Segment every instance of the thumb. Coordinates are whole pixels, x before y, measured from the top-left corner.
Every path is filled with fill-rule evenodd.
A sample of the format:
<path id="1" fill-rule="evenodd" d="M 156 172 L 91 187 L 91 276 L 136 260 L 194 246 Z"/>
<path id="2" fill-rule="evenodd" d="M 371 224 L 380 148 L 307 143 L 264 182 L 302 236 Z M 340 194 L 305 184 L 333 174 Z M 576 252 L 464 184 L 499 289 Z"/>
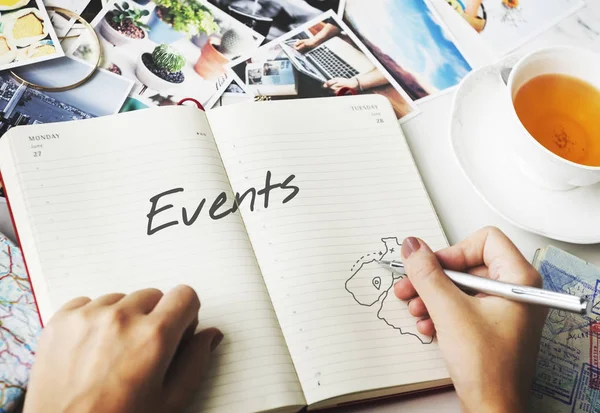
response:
<path id="1" fill-rule="evenodd" d="M 199 332 L 192 337 L 187 341 L 182 343 L 169 369 L 165 382 L 165 386 L 168 411 L 181 411 L 189 401 L 192 395 L 198 388 L 201 383 L 201 379 L 208 369 L 211 354 L 223 339 L 223 335 L 217 328 L 210 328 Z"/>
<path id="2" fill-rule="evenodd" d="M 433 252 L 426 243 L 419 239 L 412 237 L 408 237 L 402 243 L 401 251 L 405 268 L 409 279 L 417 292 L 425 304 L 432 318 L 435 323 L 436 315 L 441 315 L 463 298 L 462 293 L 445 274 Z"/>

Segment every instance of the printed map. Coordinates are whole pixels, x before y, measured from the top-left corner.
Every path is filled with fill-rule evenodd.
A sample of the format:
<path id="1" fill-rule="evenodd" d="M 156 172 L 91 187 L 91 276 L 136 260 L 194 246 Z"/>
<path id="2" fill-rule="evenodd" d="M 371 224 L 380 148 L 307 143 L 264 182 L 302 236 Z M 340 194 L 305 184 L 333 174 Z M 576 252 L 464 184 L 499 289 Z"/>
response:
<path id="1" fill-rule="evenodd" d="M 29 371 L 33 361 L 36 341 L 41 329 L 30 285 L 26 273 L 21 252 L 12 242 L 0 234 L 0 413 L 13 412 L 21 401 L 29 376 Z"/>

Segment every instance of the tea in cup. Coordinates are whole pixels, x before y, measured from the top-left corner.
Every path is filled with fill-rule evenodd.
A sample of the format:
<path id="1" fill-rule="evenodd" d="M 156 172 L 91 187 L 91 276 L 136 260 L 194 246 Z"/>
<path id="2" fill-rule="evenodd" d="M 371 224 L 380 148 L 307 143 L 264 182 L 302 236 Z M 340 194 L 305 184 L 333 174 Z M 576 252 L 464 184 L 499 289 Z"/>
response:
<path id="1" fill-rule="evenodd" d="M 507 84 L 513 109 L 512 113 L 519 123 L 517 131 L 512 138 L 517 162 L 521 170 L 538 184 L 550 189 L 563 190 L 589 185 L 600 182 L 600 55 L 587 51 L 569 47 L 554 47 L 534 52 L 521 59 L 511 71 Z"/>

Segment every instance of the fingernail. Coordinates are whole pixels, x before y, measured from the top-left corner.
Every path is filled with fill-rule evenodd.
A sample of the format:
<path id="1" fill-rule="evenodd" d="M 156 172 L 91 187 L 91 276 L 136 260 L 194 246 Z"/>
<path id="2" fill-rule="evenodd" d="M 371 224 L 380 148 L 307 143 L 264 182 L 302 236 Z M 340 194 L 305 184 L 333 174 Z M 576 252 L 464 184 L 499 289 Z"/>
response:
<path id="1" fill-rule="evenodd" d="M 416 238 L 412 237 L 407 237 L 402 243 L 401 252 L 404 259 L 405 259 L 409 258 L 412 253 L 416 251 L 420 248 L 420 244 L 418 240 Z"/>
<path id="2" fill-rule="evenodd" d="M 223 340 L 224 336 L 222 333 L 218 333 L 213 339 L 211 345 L 211 352 L 215 350 Z"/>

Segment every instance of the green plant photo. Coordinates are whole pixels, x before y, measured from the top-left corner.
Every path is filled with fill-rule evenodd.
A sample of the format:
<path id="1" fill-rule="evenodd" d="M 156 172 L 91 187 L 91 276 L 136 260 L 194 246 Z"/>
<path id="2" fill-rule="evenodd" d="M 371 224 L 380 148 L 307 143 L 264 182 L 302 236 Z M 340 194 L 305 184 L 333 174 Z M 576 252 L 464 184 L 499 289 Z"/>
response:
<path id="1" fill-rule="evenodd" d="M 122 4 L 115 3 L 115 9 L 111 11 L 111 20 L 118 25 L 122 25 L 127 23 L 128 21 L 137 27 L 141 28 L 148 29 L 148 26 L 141 21 L 142 18 L 149 15 L 149 11 L 144 9 L 144 10 L 133 8 L 131 8 L 127 2 L 122 2 Z"/>
<path id="2" fill-rule="evenodd" d="M 175 31 L 185 33 L 192 35 L 202 33 L 209 35 L 219 31 L 219 27 L 212 14 L 208 9 L 197 2 L 193 0 L 156 0 L 157 10 L 159 16 L 164 22 L 170 24 Z"/>
<path id="3" fill-rule="evenodd" d="M 157 46 L 152 53 L 152 58 L 156 66 L 162 69 L 164 69 L 171 73 L 180 71 L 184 67 L 185 63 L 185 58 L 177 51 L 168 45 L 165 44 Z"/>

